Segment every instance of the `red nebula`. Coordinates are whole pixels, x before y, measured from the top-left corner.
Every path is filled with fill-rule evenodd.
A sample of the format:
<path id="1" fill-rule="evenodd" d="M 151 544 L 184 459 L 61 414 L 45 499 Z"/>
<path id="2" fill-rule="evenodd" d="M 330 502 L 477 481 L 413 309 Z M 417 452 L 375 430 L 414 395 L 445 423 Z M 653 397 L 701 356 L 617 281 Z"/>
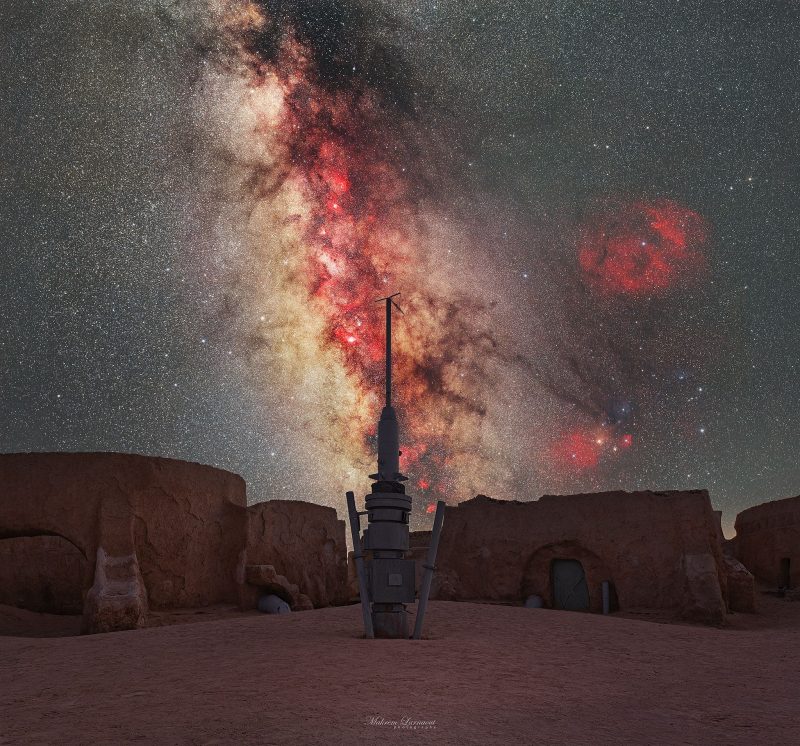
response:
<path id="1" fill-rule="evenodd" d="M 426 509 L 426 513 L 430 514 L 435 512 L 436 508 L 436 505 L 432 503 L 428 505 Z"/>
<path id="2" fill-rule="evenodd" d="M 629 434 L 624 434 L 620 440 L 620 447 L 626 448 L 630 447 L 633 443 L 633 436 Z"/>
<path id="3" fill-rule="evenodd" d="M 705 220 L 697 213 L 673 201 L 658 200 L 654 202 L 636 202 L 620 205 L 596 215 L 584 229 L 578 247 L 578 260 L 586 282 L 603 293 L 636 296 L 664 293 L 672 289 L 686 286 L 698 277 L 706 267 L 704 251 L 708 238 L 708 228 Z"/>
<path id="4" fill-rule="evenodd" d="M 588 433 L 580 432 L 572 432 L 563 435 L 551 445 L 550 452 L 553 459 L 556 463 L 582 470 L 596 466 L 599 460 L 600 452 L 600 446 L 597 442 L 597 438 Z"/>
<path id="5" fill-rule="evenodd" d="M 343 327 L 337 327 L 334 333 L 337 340 L 341 343 L 348 345 L 352 345 L 358 343 L 359 339 L 354 332 Z"/>
<path id="6" fill-rule="evenodd" d="M 426 446 L 423 444 L 413 445 L 415 446 L 405 445 L 401 446 L 400 453 L 400 461 L 401 469 L 407 468 L 412 465 L 418 462 L 426 450 Z"/>
<path id="7" fill-rule="evenodd" d="M 301 45 L 292 40 L 286 44 L 274 71 L 281 81 L 286 103 L 280 127 L 293 172 L 299 177 L 310 213 L 305 239 L 310 252 L 304 270 L 307 289 L 324 318 L 326 341 L 340 349 L 347 370 L 354 376 L 362 390 L 369 390 L 381 379 L 384 348 L 384 306 L 374 301 L 395 288 L 398 277 L 406 272 L 409 259 L 403 252 L 409 204 L 406 185 L 400 176 L 401 168 L 394 159 L 403 159 L 402 148 L 396 153 L 385 145 L 392 132 L 375 107 L 374 99 L 355 90 L 332 93 L 318 84 Z M 404 339 L 395 339 L 398 374 L 404 362 Z M 420 456 L 409 448 L 406 463 Z"/>
<path id="8" fill-rule="evenodd" d="M 395 229 L 406 206 L 404 187 L 384 159 L 385 149 L 371 143 L 372 112 L 369 104 L 355 96 L 334 96 L 319 87 L 308 77 L 289 75 L 283 82 L 287 101 L 282 128 L 296 173 L 302 176 L 307 202 L 312 211 L 306 239 L 311 250 L 305 269 L 308 290 L 325 317 L 327 340 L 341 350 L 347 368 L 366 390 L 381 377 L 384 343 L 383 306 L 374 302 L 385 293 L 389 282 L 405 269 L 406 261 L 383 231 Z M 285 70 L 303 69 L 298 59 L 302 56 L 297 45 L 289 45 L 285 51 Z"/>
<path id="9" fill-rule="evenodd" d="M 420 489 L 425 490 L 429 489 L 430 487 L 430 482 L 429 482 L 424 479 L 419 479 L 417 483 L 417 485 Z"/>

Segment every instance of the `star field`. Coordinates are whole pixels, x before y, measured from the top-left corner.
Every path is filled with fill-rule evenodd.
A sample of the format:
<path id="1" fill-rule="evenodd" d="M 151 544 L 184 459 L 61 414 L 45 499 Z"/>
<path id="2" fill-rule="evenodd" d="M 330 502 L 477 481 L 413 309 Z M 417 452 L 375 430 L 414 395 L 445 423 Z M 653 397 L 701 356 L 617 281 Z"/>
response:
<path id="1" fill-rule="evenodd" d="M 354 316 L 342 296 L 373 297 L 368 273 L 408 298 L 397 388 L 407 392 L 408 449 L 423 526 L 426 494 L 438 489 L 453 503 L 480 492 L 504 498 L 533 499 L 544 493 L 620 489 L 707 488 L 726 525 L 747 505 L 800 493 L 796 438 L 800 417 L 800 250 L 800 126 L 800 9 L 789 3 L 550 2 L 188 3 L 148 0 L 75 4 L 12 1 L 0 11 L 2 250 L 0 451 L 107 450 L 148 453 L 213 464 L 243 474 L 252 499 L 295 497 L 343 507 L 343 489 L 365 490 L 373 386 L 377 388 L 368 315 Z"/>

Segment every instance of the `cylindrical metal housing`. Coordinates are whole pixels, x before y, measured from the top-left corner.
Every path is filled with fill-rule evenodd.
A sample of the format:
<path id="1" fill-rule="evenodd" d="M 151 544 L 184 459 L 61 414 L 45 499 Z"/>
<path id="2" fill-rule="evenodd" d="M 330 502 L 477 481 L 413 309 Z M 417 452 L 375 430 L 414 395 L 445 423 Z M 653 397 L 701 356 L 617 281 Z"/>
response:
<path id="1" fill-rule="evenodd" d="M 409 550 L 409 532 L 408 525 L 404 523 L 380 521 L 382 522 L 371 522 L 368 529 L 364 532 L 365 538 L 365 549 L 372 550 L 403 552 Z"/>
<path id="2" fill-rule="evenodd" d="M 388 405 L 383 408 L 378 425 L 378 469 L 379 479 L 392 482 L 400 477 L 399 456 L 399 435 L 398 424 L 394 408 Z"/>
<path id="3" fill-rule="evenodd" d="M 412 501 L 410 496 L 400 493 L 384 493 L 372 493 L 366 496 L 365 501 L 365 507 L 369 512 L 376 508 L 387 508 L 410 512 L 412 507 Z"/>

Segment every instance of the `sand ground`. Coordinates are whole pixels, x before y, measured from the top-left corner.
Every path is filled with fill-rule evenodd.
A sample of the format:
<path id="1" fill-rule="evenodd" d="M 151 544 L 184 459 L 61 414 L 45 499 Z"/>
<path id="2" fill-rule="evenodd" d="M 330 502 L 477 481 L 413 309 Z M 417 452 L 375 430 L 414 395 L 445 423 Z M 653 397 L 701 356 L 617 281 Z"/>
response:
<path id="1" fill-rule="evenodd" d="M 574 613 L 466 603 L 431 602 L 425 640 L 363 640 L 359 605 L 277 616 L 235 613 L 224 609 L 166 614 L 150 629 L 80 637 L 0 637 L 0 744 L 419 744 L 800 744 L 800 604 L 766 599 L 767 613 L 735 616 L 730 627 L 721 629 Z M 13 635 L 14 613 L 5 608 L 0 620 Z M 403 718 L 429 723 L 403 727 Z"/>

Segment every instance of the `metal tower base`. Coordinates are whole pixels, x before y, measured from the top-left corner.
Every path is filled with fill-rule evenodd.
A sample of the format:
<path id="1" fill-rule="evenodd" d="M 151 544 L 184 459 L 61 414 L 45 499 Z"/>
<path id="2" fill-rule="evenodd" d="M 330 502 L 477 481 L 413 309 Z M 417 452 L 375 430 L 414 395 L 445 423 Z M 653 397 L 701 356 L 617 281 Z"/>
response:
<path id="1" fill-rule="evenodd" d="M 376 638 L 396 638 L 409 639 L 409 635 L 407 619 L 408 619 L 408 613 L 403 604 L 372 604 L 372 617 L 374 633 Z"/>

